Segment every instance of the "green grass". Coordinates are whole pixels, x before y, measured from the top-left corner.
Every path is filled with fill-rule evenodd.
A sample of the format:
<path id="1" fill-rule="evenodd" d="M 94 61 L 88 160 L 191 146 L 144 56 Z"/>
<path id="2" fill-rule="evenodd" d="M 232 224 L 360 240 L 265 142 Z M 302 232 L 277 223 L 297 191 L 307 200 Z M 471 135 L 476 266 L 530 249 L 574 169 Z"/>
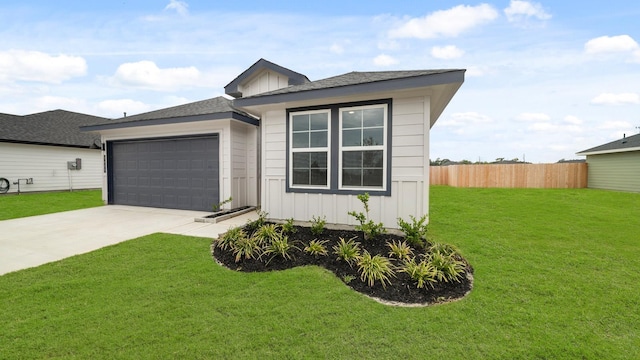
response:
<path id="1" fill-rule="evenodd" d="M 475 267 L 475 287 L 471 294 L 459 302 L 424 308 L 400 308 L 381 305 L 349 290 L 329 272 L 314 266 L 270 273 L 238 273 L 221 268 L 209 257 L 209 239 L 163 234 L 155 234 L 40 267 L 0 276 L 0 359 L 49 358 L 155 359 L 159 358 L 220 359 L 254 358 L 277 359 L 317 358 L 458 359 L 640 359 L 640 235 L 640 194 L 584 190 L 463 189 L 432 187 L 430 235 L 436 240 L 455 244 Z"/>
<path id="2" fill-rule="evenodd" d="M 81 191 L 67 192 L 29 193 L 21 193 L 20 195 L 8 194 L 0 196 L 0 220 L 4 220 L 31 216 L 95 207 L 103 205 L 100 190 L 79 190 Z"/>

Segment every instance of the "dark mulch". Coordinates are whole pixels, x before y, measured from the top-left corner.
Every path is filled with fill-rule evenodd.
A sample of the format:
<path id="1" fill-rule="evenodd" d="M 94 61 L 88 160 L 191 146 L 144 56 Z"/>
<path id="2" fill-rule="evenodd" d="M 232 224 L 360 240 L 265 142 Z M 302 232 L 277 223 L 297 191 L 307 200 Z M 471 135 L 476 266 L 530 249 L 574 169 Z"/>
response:
<path id="1" fill-rule="evenodd" d="M 415 283 L 406 273 L 396 271 L 396 275 L 385 288 L 377 281 L 372 288 L 360 279 L 360 275 L 357 270 L 357 265 L 351 267 L 344 261 L 339 261 L 333 251 L 333 246 L 337 244 L 341 236 L 346 240 L 355 237 L 360 244 L 361 249 L 365 249 L 373 255 L 378 254 L 389 258 L 389 248 L 386 241 L 403 240 L 402 236 L 385 234 L 376 239 L 365 241 L 362 232 L 350 230 L 333 230 L 327 229 L 319 236 L 311 233 L 310 228 L 296 226 L 296 232 L 289 235 L 290 240 L 294 240 L 299 250 L 293 250 L 293 259 L 287 260 L 277 257 L 272 259 L 266 264 L 270 258 L 254 259 L 243 259 L 236 263 L 234 254 L 229 250 L 223 251 L 218 248 L 213 248 L 213 256 L 222 264 L 232 270 L 248 272 L 258 272 L 289 269 L 297 266 L 314 265 L 321 266 L 333 272 L 342 280 L 353 278 L 346 284 L 360 293 L 386 301 L 407 304 L 432 304 L 450 301 L 461 298 L 471 291 L 472 283 L 473 268 L 463 259 L 467 265 L 467 276 L 463 276 L 459 282 L 448 283 L 444 282 L 435 283 L 433 287 L 427 286 L 421 289 L 417 288 Z M 308 254 L 302 250 L 313 239 L 327 240 L 328 255 L 316 257 Z M 395 259 L 391 258 L 394 265 L 398 266 L 402 263 Z"/>
<path id="2" fill-rule="evenodd" d="M 228 210 L 223 210 L 215 212 L 213 214 L 205 216 L 205 218 L 216 218 L 221 216 L 235 213 L 249 208 L 249 206 L 242 206 L 244 207 L 240 207 Z"/>

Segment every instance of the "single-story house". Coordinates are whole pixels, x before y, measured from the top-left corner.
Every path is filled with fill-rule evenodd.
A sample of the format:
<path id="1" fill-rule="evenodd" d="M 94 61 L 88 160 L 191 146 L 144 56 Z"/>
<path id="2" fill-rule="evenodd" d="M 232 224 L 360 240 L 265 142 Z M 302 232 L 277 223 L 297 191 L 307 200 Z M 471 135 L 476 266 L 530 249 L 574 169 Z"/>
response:
<path id="1" fill-rule="evenodd" d="M 45 112 L 22 116 L 7 114 L 0 114 L 0 178 L 2 178 L 1 193 L 29 192 L 86 189 L 99 189 L 102 185 L 103 164 L 100 139 L 98 135 L 80 131 L 80 125 L 103 123 L 105 118 L 61 110 L 54 110 Z"/>
<path id="2" fill-rule="evenodd" d="M 585 156 L 588 168 L 588 187 L 591 188 L 615 190 L 636 192 L 640 192 L 640 134 L 628 136 L 627 138 L 626 134 L 623 138 L 576 153 L 576 155 Z"/>
<path id="3" fill-rule="evenodd" d="M 260 58 L 225 87 L 225 96 L 83 127 L 83 131 L 96 131 L 100 133 L 107 162 L 102 194 L 106 203 L 204 210 L 211 210 L 212 206 L 232 198 L 224 207 L 258 206 L 273 219 L 309 220 L 316 216 L 325 216 L 328 223 L 354 224 L 347 211 L 361 211 L 363 207 L 355 195 L 369 192 L 372 218 L 394 228 L 398 217 L 428 215 L 429 195 L 429 131 L 464 81 L 464 70 L 438 70 L 353 72 L 312 82 L 304 75 Z"/>

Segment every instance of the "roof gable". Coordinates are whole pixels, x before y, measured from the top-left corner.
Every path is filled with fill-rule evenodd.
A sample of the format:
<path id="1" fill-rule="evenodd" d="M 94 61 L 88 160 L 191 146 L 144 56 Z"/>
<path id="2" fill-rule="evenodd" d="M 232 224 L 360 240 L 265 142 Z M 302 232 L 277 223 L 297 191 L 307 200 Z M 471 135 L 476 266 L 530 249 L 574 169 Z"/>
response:
<path id="1" fill-rule="evenodd" d="M 262 72 L 270 70 L 283 75 L 288 78 L 288 86 L 308 83 L 309 79 L 304 75 L 281 66 L 261 58 L 227 85 L 225 87 L 225 94 L 238 98 L 243 96 L 241 89 L 242 85 L 246 84 Z"/>
<path id="2" fill-rule="evenodd" d="M 578 155 L 592 155 L 608 153 L 612 153 L 634 151 L 640 151 L 640 134 L 630 136 L 626 137 L 601 145 L 576 153 Z"/>
<path id="3" fill-rule="evenodd" d="M 54 110 L 45 112 L 22 116 L 4 114 L 0 114 L 0 141 L 18 143 L 61 146 L 96 148 L 100 144 L 99 137 L 94 134 L 88 134 L 80 131 L 80 126 L 90 124 L 94 124 L 106 121 L 108 119 L 100 117 L 78 113 L 62 110 Z"/>

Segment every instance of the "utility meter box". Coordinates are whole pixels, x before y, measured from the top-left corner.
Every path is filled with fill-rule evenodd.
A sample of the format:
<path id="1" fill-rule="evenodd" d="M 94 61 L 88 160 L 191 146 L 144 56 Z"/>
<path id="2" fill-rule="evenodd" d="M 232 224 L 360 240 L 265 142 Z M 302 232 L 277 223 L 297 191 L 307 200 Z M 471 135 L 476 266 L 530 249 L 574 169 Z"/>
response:
<path id="1" fill-rule="evenodd" d="M 82 167 L 82 162 L 81 158 L 76 158 L 75 161 L 68 161 L 67 163 L 69 171 L 70 170 L 80 170 Z"/>

